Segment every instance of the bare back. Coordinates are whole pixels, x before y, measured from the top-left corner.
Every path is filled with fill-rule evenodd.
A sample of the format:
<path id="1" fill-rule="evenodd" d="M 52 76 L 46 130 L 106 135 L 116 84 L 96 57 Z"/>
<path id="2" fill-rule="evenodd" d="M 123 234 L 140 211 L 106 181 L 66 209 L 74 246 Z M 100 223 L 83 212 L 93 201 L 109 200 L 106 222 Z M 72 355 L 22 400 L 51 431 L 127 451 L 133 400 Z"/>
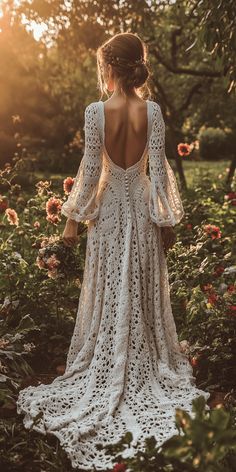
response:
<path id="1" fill-rule="evenodd" d="M 105 121 L 104 136 L 105 148 L 110 158 L 114 163 L 123 168 L 126 169 L 138 162 L 144 153 L 147 141 L 147 128 L 148 124 L 147 111 L 147 102 L 138 98 L 133 98 L 125 101 L 124 99 L 115 97 L 104 102 L 104 109 Z"/>

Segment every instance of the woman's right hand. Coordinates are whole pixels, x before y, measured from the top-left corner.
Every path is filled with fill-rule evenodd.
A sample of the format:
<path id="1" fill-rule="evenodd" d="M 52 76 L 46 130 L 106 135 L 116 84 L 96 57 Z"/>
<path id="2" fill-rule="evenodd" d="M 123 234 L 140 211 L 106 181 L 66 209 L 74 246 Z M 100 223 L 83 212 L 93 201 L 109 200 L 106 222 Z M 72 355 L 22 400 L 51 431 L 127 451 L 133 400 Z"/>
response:
<path id="1" fill-rule="evenodd" d="M 64 231 L 63 230 L 62 238 L 64 245 L 68 247 L 72 247 L 78 244 L 79 238 L 77 233 L 78 229 L 78 222 L 74 221 L 76 220 L 67 219 Z"/>
<path id="2" fill-rule="evenodd" d="M 164 248 L 165 254 L 166 254 L 169 249 L 175 244 L 176 240 L 176 235 L 174 230 L 172 226 L 163 226 L 165 227 L 161 227 L 161 234 Z"/>

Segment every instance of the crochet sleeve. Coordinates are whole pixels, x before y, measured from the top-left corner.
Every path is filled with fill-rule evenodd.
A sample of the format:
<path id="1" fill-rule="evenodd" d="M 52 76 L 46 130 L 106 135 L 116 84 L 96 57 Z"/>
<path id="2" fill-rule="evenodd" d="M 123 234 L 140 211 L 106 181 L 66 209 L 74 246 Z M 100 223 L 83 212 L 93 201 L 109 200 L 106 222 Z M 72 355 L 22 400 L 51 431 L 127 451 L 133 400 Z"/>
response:
<path id="1" fill-rule="evenodd" d="M 165 124 L 160 106 L 157 103 L 153 102 L 153 115 L 152 126 L 149 143 L 149 171 L 151 183 L 149 202 L 149 210 L 151 219 L 159 226 L 174 226 L 181 220 L 184 215 L 184 211 L 175 176 L 173 171 L 166 157 L 165 150 Z"/>
<path id="2" fill-rule="evenodd" d="M 63 204 L 61 208 L 61 213 L 65 216 L 78 222 L 95 219 L 98 215 L 99 209 L 99 202 L 97 196 L 100 176 L 102 168 L 102 144 L 98 126 L 98 112 L 96 102 L 93 102 L 86 107 L 85 112 L 85 123 L 84 127 L 85 135 L 85 144 L 84 153 L 70 193 L 67 199 Z"/>

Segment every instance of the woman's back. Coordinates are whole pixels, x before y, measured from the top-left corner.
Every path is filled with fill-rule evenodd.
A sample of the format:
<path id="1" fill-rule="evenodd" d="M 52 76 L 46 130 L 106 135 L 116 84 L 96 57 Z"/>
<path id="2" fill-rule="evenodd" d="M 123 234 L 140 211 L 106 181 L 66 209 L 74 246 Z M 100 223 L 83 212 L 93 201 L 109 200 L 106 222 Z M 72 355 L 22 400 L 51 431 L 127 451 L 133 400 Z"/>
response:
<path id="1" fill-rule="evenodd" d="M 141 99 L 134 98 L 128 99 L 124 99 L 119 97 L 115 97 L 104 102 L 104 114 L 105 118 L 104 133 L 104 142 L 107 153 L 114 163 L 125 169 L 133 165 L 140 160 L 146 147 L 147 139 L 147 129 L 148 125 L 147 108 L 147 102 Z"/>

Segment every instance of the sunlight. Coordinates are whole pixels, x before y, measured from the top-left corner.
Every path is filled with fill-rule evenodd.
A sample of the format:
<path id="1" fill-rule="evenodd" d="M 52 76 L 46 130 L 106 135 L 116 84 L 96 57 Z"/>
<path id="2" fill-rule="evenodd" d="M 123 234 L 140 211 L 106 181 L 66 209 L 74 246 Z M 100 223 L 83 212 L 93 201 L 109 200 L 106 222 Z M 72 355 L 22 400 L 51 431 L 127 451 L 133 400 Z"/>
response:
<path id="1" fill-rule="evenodd" d="M 22 19 L 22 24 L 24 24 L 26 28 L 27 31 L 32 32 L 33 36 L 35 40 L 39 41 L 45 32 L 48 31 L 48 27 L 44 22 L 40 23 L 35 22 L 34 20 L 30 21 Z"/>
<path id="2" fill-rule="evenodd" d="M 30 21 L 23 13 L 22 16 L 21 21 L 27 31 L 32 33 L 35 40 L 39 41 L 42 37 L 44 33 L 48 31 L 48 26 L 43 22 L 37 23 L 36 21 L 32 20 Z M 0 0 L 0 19 L 4 17 L 4 10 L 7 11 L 7 6 L 6 2 L 5 4 Z M 19 6 L 21 4 L 21 0 L 14 0 L 14 4 L 15 6 Z"/>

